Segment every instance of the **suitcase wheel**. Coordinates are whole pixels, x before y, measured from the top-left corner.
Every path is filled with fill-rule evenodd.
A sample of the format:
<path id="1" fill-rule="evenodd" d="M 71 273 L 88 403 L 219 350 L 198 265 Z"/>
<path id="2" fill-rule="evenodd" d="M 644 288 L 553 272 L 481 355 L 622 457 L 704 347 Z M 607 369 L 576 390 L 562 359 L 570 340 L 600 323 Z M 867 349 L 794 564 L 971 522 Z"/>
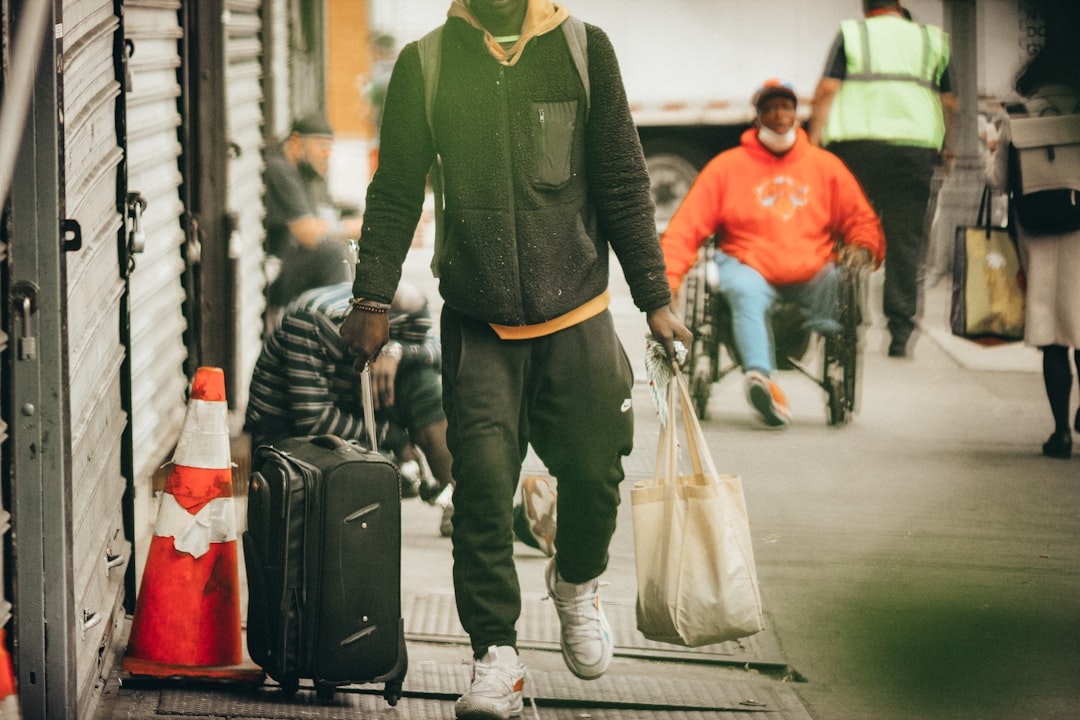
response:
<path id="1" fill-rule="evenodd" d="M 282 693 L 290 697 L 296 694 L 299 688 L 299 677 L 288 677 L 279 680 L 279 683 Z"/>
<path id="2" fill-rule="evenodd" d="M 402 697 L 402 681 L 390 681 L 385 684 L 384 688 L 383 697 L 390 706 L 395 706 Z"/>
<path id="3" fill-rule="evenodd" d="M 334 684 L 318 682 L 315 684 L 316 696 L 319 701 L 326 703 L 332 701 L 336 688 Z"/>

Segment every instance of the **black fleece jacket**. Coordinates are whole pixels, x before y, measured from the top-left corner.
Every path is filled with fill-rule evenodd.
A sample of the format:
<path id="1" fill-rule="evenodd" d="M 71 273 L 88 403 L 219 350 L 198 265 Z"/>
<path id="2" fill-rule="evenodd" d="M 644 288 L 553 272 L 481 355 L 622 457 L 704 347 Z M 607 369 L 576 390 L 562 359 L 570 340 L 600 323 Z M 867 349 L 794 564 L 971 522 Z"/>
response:
<path id="1" fill-rule="evenodd" d="M 481 321 L 513 326 L 537 324 L 569 312 L 602 293 L 608 286 L 609 244 L 617 256 L 637 306 L 647 312 L 669 304 L 671 297 L 656 231 L 648 175 L 612 45 L 601 29 L 587 25 L 591 109 L 586 113 L 585 93 L 561 29 L 531 39 L 515 66 L 502 66 L 484 49 L 482 33 L 459 18 L 449 18 L 443 29 L 440 73 L 434 109 L 435 145 L 428 130 L 417 42 L 404 46 L 390 78 L 382 119 L 379 166 L 368 190 L 354 295 L 388 302 L 393 295 L 421 210 L 426 178 L 437 144 L 445 177 L 446 233 L 437 257 L 441 296 L 457 312 Z"/>

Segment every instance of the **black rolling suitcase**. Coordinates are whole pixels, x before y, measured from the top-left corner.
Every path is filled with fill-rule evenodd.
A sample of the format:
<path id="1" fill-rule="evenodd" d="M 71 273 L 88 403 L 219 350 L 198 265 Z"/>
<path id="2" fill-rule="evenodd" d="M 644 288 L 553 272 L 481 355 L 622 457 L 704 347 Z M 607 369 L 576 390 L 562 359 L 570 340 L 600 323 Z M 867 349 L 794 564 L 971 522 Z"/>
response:
<path id="1" fill-rule="evenodd" d="M 408 666 L 400 604 L 400 482 L 396 467 L 379 454 L 331 435 L 308 438 L 292 438 L 275 445 L 258 447 L 254 452 L 243 543 L 249 590 L 246 643 L 251 657 L 289 693 L 297 691 L 300 679 L 312 679 L 320 699 L 332 698 L 336 686 L 353 683 L 385 683 L 383 696 L 391 706 L 399 700 Z"/>

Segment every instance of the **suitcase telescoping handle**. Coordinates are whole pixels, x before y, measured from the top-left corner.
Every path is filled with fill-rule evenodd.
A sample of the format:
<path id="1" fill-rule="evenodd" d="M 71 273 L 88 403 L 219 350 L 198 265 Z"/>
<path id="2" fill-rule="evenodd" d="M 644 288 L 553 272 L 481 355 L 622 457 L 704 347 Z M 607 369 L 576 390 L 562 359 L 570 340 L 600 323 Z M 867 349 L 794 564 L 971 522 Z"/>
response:
<path id="1" fill-rule="evenodd" d="M 373 404 L 373 395 L 371 379 L 371 373 L 369 365 L 366 363 L 361 373 L 361 382 L 362 400 L 364 416 L 364 422 L 367 432 L 370 449 L 373 453 L 377 451 L 375 422 Z"/>
<path id="2" fill-rule="evenodd" d="M 371 452 L 377 452 L 377 447 L 373 403 L 373 395 L 371 381 L 370 361 L 365 364 L 361 374 L 361 385 L 364 420 L 367 432 Z M 358 259 L 358 240 L 350 238 L 346 244 L 346 263 L 349 269 L 351 279 L 355 281 L 355 270 Z"/>

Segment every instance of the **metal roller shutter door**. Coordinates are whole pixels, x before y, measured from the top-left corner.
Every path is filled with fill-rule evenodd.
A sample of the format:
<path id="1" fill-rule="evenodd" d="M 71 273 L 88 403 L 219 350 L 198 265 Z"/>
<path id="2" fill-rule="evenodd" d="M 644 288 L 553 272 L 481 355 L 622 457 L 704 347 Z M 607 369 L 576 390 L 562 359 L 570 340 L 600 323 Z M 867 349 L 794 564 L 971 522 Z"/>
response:
<path id="1" fill-rule="evenodd" d="M 178 135 L 181 119 L 178 105 L 181 31 L 179 20 L 180 0 L 129 0 L 125 4 L 125 36 L 134 44 L 134 52 L 128 62 L 132 85 L 126 94 L 129 193 L 138 191 L 148 203 L 140 219 L 145 236 L 144 250 L 135 256 L 135 265 L 130 277 L 132 416 L 135 479 L 141 485 L 168 456 L 178 437 L 184 419 L 187 379 L 184 374 L 186 321 L 183 312 L 185 293 L 181 280 L 185 267 L 181 251 L 185 239 L 181 219 L 184 210 L 179 191 L 182 180 L 178 163 L 182 150 Z"/>
<path id="2" fill-rule="evenodd" d="M 122 156 L 116 124 L 120 88 L 113 59 L 119 23 L 112 0 L 67 1 L 63 7 L 64 48 L 63 99 L 64 146 L 63 165 L 66 215 L 81 224 L 82 249 L 66 255 L 68 318 L 68 373 L 70 413 L 71 522 L 72 586 L 77 628 L 73 628 L 78 708 L 87 708 L 102 670 L 100 648 L 107 642 L 114 618 L 122 612 L 124 567 L 131 547 L 123 532 L 122 499 L 127 486 L 122 469 L 122 444 L 127 421 L 122 399 L 122 368 L 125 355 L 121 334 L 126 286 L 119 267 L 118 239 L 124 225 L 116 199 Z M 50 665 L 62 660 L 52 657 Z"/>
<path id="3" fill-rule="evenodd" d="M 230 398 L 232 404 L 240 413 L 246 408 L 248 384 L 260 348 L 265 304 L 262 242 L 264 235 L 262 135 L 263 118 L 261 18 L 259 0 L 228 0 L 226 17 L 226 70 L 227 130 L 232 151 L 229 162 L 228 206 L 236 221 L 236 229 L 230 241 L 229 255 L 235 291 L 234 327 L 234 397 Z"/>

